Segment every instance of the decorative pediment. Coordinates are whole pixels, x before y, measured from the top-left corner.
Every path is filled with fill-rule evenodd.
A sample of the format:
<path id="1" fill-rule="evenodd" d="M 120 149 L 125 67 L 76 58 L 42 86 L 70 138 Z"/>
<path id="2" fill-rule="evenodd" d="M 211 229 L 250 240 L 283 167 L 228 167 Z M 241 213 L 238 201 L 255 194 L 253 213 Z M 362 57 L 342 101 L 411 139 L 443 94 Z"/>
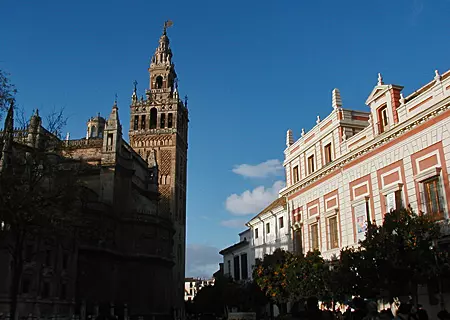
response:
<path id="1" fill-rule="evenodd" d="M 389 85 L 376 85 L 369 96 L 366 101 L 366 105 L 370 105 L 373 101 L 377 99 L 388 91 L 390 87 Z"/>

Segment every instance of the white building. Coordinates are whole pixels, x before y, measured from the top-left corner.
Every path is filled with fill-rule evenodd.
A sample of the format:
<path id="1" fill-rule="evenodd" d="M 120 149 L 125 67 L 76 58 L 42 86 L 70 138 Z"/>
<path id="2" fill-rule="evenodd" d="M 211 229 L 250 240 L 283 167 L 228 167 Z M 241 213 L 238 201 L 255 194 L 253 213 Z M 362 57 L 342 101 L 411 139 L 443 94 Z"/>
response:
<path id="1" fill-rule="evenodd" d="M 185 287 L 184 300 L 187 301 L 192 301 L 201 289 L 207 286 L 213 286 L 215 281 L 215 279 L 211 279 L 191 278 L 185 278 Z"/>
<path id="2" fill-rule="evenodd" d="M 239 242 L 231 246 L 220 251 L 220 254 L 223 255 L 224 263 L 224 275 L 230 277 L 236 281 L 245 280 L 251 279 L 252 275 L 252 271 L 254 264 L 255 259 L 254 256 L 254 252 L 250 246 L 251 238 L 251 231 L 252 230 L 248 229 L 239 234 L 240 238 Z"/>
<path id="3" fill-rule="evenodd" d="M 286 197 L 280 197 L 274 201 L 257 215 L 248 222 L 247 225 L 251 230 L 252 237 L 250 246 L 254 254 L 255 259 L 262 259 L 265 254 L 271 254 L 278 248 L 288 251 L 293 251 L 292 238 L 290 230 L 290 226 L 289 215 L 286 206 Z"/>

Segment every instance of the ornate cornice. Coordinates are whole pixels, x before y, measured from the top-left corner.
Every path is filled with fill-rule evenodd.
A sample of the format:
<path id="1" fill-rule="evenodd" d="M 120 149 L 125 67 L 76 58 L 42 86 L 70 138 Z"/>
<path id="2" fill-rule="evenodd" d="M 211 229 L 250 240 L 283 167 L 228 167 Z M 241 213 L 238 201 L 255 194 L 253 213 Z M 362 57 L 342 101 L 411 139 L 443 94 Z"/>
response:
<path id="1" fill-rule="evenodd" d="M 442 113 L 450 109 L 450 97 L 447 97 L 438 103 L 430 110 L 426 110 L 426 114 L 421 113 L 412 118 L 407 120 L 403 123 L 398 124 L 396 127 L 379 135 L 367 144 L 363 145 L 324 167 L 317 171 L 312 175 L 294 185 L 289 187 L 282 191 L 281 196 L 289 196 L 297 192 L 313 183 L 334 172 L 341 169 L 348 164 L 360 157 L 405 134 L 414 128 L 424 123 Z"/>

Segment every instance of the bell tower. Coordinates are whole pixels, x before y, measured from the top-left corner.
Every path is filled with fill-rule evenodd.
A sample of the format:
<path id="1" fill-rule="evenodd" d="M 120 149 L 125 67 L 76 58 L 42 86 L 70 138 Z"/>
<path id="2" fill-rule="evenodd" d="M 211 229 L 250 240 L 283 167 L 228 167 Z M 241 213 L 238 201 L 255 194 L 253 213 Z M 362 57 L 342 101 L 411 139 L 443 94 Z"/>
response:
<path id="1" fill-rule="evenodd" d="M 134 90 L 131 97 L 129 138 L 131 147 L 142 156 L 149 164 L 156 161 L 158 168 L 158 178 L 160 198 L 159 205 L 159 214 L 171 219 L 175 229 L 173 240 L 174 265 L 173 270 L 173 305 L 176 316 L 183 316 L 184 298 L 186 219 L 186 188 L 187 176 L 188 120 L 187 97 L 184 102 L 179 98 L 177 79 L 169 40 L 166 29 L 172 25 L 171 21 L 167 21 L 154 54 L 151 59 L 149 69 L 149 88 L 145 92 L 145 97 L 138 98 L 137 89 L 137 82 L 134 83 Z"/>

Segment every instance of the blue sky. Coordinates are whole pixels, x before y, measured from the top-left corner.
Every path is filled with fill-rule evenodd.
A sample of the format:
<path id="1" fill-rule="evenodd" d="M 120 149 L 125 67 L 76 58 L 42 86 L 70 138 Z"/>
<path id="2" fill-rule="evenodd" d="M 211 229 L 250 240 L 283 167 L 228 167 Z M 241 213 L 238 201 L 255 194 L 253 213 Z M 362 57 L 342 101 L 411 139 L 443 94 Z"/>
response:
<path id="1" fill-rule="evenodd" d="M 286 129 L 293 128 L 295 140 L 299 137 L 302 127 L 307 130 L 313 126 L 317 115 L 324 117 L 331 111 L 331 90 L 336 87 L 340 89 L 344 107 L 365 110 L 364 101 L 376 83 L 378 71 L 382 73 L 385 83 L 403 84 L 406 95 L 433 78 L 435 69 L 446 72 L 450 67 L 450 0 L 398 0 L 385 3 L 359 0 L 337 1 L 210 1 L 111 1 L 1 0 L 0 5 L 0 68 L 8 72 L 19 90 L 18 103 L 29 112 L 38 107 L 44 115 L 54 107 L 64 107 L 70 119 L 67 129 L 73 138 L 84 136 L 86 119 L 98 112 L 108 115 L 117 92 L 125 136 L 128 129 L 128 108 L 135 79 L 141 95 L 148 86 L 147 64 L 157 45 L 164 20 L 173 19 L 174 25 L 169 31 L 182 96 L 188 93 L 190 114 L 188 170 L 187 273 L 191 276 L 210 276 L 220 260 L 219 250 L 237 241 L 239 232 L 243 230 L 243 223 L 275 197 L 284 180 L 282 165 Z"/>

